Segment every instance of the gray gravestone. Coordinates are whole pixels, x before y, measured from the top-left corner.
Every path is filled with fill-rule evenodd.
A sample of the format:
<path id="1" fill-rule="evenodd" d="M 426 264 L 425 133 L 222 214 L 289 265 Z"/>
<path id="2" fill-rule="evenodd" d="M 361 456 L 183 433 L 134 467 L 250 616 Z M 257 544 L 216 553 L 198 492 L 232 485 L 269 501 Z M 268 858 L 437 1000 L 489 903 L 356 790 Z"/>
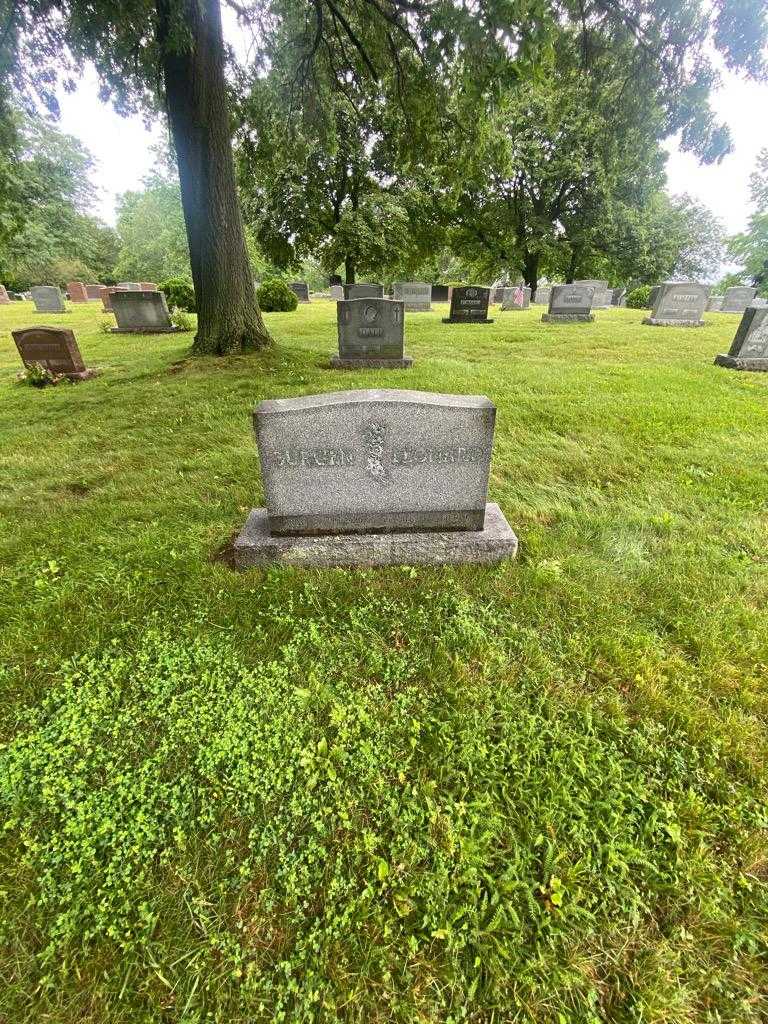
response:
<path id="1" fill-rule="evenodd" d="M 117 320 L 117 327 L 111 329 L 115 333 L 172 333 L 181 330 L 171 323 L 168 309 L 164 293 L 157 291 L 114 290 L 111 295 L 111 305 Z"/>
<path id="2" fill-rule="evenodd" d="M 536 290 L 534 296 L 531 301 L 535 304 L 540 305 L 549 305 L 552 287 L 551 285 L 539 285 Z"/>
<path id="3" fill-rule="evenodd" d="M 723 297 L 720 312 L 742 313 L 745 311 L 757 294 L 757 288 L 753 287 L 739 286 L 727 288 Z"/>
<path id="4" fill-rule="evenodd" d="M 708 299 L 706 307 L 707 311 L 720 311 L 722 306 L 723 300 L 723 296 L 712 296 Z"/>
<path id="5" fill-rule="evenodd" d="M 132 291 L 142 291 L 141 282 L 118 282 L 117 287 L 118 289 Z"/>
<path id="6" fill-rule="evenodd" d="M 642 324 L 657 326 L 677 326 L 696 327 L 705 325 L 702 317 L 706 307 L 709 291 L 702 285 L 695 282 L 665 282 L 658 287 L 651 316 L 643 319 Z"/>
<path id="7" fill-rule="evenodd" d="M 454 286 L 452 290 L 449 317 L 443 319 L 443 323 L 476 323 L 487 324 L 494 322 L 487 317 L 490 294 L 490 289 L 486 287 L 474 286 Z"/>
<path id="8" fill-rule="evenodd" d="M 339 354 L 331 358 L 331 367 L 338 369 L 385 368 L 409 368 L 413 361 L 404 355 L 404 311 L 402 302 L 383 298 L 363 298 L 337 302 L 337 319 Z"/>
<path id="9" fill-rule="evenodd" d="M 611 290 L 611 305 L 618 307 L 622 307 L 626 306 L 626 288 L 618 287 Z"/>
<path id="10" fill-rule="evenodd" d="M 22 361 L 26 367 L 39 364 L 54 374 L 63 376 L 71 380 L 84 380 L 97 375 L 95 370 L 86 368 L 72 330 L 43 326 L 38 326 L 12 331 L 12 335 Z"/>
<path id="11" fill-rule="evenodd" d="M 591 308 L 606 308 L 611 305 L 612 295 L 612 290 L 610 289 L 606 280 L 598 280 L 591 279 L 574 281 L 573 284 L 591 286 L 594 290 L 593 298 Z"/>
<path id="12" fill-rule="evenodd" d="M 395 300 L 402 301 L 406 312 L 431 311 L 432 287 L 429 283 L 413 282 L 393 282 L 393 296 Z"/>
<path id="13" fill-rule="evenodd" d="M 362 298 L 383 298 L 384 294 L 383 285 L 376 283 L 364 283 L 362 284 L 347 284 L 343 285 L 344 293 L 344 299 L 348 300 Z"/>
<path id="14" fill-rule="evenodd" d="M 66 309 L 63 296 L 61 290 L 55 286 L 36 286 L 31 288 L 31 296 L 35 304 L 36 312 L 64 313 Z"/>
<path id="15" fill-rule="evenodd" d="M 440 284 L 432 284 L 431 288 L 432 290 L 432 301 L 437 302 L 446 302 L 450 301 L 449 290 L 449 286 Z"/>
<path id="16" fill-rule="evenodd" d="M 760 297 L 755 297 L 749 307 L 763 307 L 768 305 L 768 299 Z"/>
<path id="17" fill-rule="evenodd" d="M 542 322 L 548 323 L 589 322 L 594 321 L 594 316 L 591 312 L 592 297 L 594 293 L 594 287 L 589 285 L 575 283 L 552 286 L 549 303 L 548 312 L 542 315 Z"/>
<path id="18" fill-rule="evenodd" d="M 501 307 L 502 311 L 510 311 L 528 309 L 530 305 L 531 288 L 523 286 L 514 286 L 509 288 L 505 288 L 503 293 Z"/>
<path id="19" fill-rule="evenodd" d="M 398 390 L 365 390 L 262 401 L 253 413 L 267 508 L 253 510 L 234 547 L 236 564 L 243 568 L 275 560 L 304 565 L 446 564 L 463 561 L 491 562 L 515 555 L 518 542 L 498 507 L 486 503 L 495 419 L 495 406 L 484 396 L 447 395 Z"/>
<path id="20" fill-rule="evenodd" d="M 339 285 L 330 285 L 330 295 L 331 299 L 336 301 L 340 301 L 344 300 L 344 290 L 343 286 Z"/>
<path id="21" fill-rule="evenodd" d="M 731 368 L 743 370 L 768 371 L 768 306 L 758 306 L 752 305 L 745 310 L 728 354 L 716 355 L 715 364 Z"/>
<path id="22" fill-rule="evenodd" d="M 303 281 L 296 281 L 289 284 L 290 289 L 296 294 L 299 302 L 310 302 L 308 284 Z"/>

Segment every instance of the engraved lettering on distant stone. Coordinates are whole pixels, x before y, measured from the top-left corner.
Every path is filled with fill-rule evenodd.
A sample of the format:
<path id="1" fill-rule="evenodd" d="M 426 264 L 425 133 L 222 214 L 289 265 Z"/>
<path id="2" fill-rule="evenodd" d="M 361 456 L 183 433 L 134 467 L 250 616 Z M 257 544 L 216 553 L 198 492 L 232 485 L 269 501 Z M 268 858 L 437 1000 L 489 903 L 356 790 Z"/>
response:
<path id="1" fill-rule="evenodd" d="M 363 430 L 363 441 L 365 446 L 366 464 L 366 469 L 369 474 L 377 483 L 383 484 L 389 481 L 389 475 L 383 463 L 384 440 L 387 430 L 387 425 L 373 421 Z"/>
<path id="2" fill-rule="evenodd" d="M 355 465 L 356 459 L 355 452 L 350 448 L 333 447 L 313 448 L 304 448 L 293 447 L 274 452 L 270 461 L 275 468 L 300 468 L 304 467 L 319 468 L 337 468 Z"/>

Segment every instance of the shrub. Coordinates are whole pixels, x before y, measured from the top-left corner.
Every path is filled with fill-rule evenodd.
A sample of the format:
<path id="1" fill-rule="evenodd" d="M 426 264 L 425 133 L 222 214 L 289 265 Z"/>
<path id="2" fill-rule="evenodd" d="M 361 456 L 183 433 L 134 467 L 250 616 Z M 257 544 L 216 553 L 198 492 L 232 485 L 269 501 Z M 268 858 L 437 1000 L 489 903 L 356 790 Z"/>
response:
<path id="1" fill-rule="evenodd" d="M 267 279 L 262 283 L 257 292 L 257 298 L 261 310 L 266 312 L 279 311 L 292 311 L 296 309 L 298 304 L 298 298 L 285 282 L 279 279 Z"/>
<path id="2" fill-rule="evenodd" d="M 170 319 L 172 324 L 176 327 L 184 331 L 191 331 L 194 327 L 194 322 L 190 313 L 174 305 L 170 312 Z"/>
<path id="3" fill-rule="evenodd" d="M 171 309 L 175 307 L 183 311 L 196 312 L 196 305 L 194 289 L 192 283 L 187 279 L 180 277 L 174 277 L 166 280 L 158 285 L 159 290 L 165 294 L 168 305 Z"/>
<path id="4" fill-rule="evenodd" d="M 643 285 L 634 289 L 627 295 L 626 302 L 627 307 L 639 309 L 650 308 L 650 295 L 652 286 L 648 285 Z"/>

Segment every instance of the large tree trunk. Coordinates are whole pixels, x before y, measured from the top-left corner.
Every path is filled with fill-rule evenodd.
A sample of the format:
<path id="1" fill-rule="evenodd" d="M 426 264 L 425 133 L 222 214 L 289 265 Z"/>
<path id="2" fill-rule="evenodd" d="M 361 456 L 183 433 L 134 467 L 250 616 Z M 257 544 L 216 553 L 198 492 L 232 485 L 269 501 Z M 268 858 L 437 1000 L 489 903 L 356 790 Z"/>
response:
<path id="1" fill-rule="evenodd" d="M 532 297 L 535 297 L 538 279 L 539 254 L 526 253 L 524 259 L 524 284 L 530 288 Z"/>
<path id="2" fill-rule="evenodd" d="M 162 66 L 168 115 L 178 161 L 181 192 L 198 316 L 198 329 L 192 350 L 199 354 L 229 354 L 259 348 L 272 343 L 257 304 L 236 190 L 224 69 L 224 53 L 219 0 L 187 0 L 179 6 L 167 0 L 156 0 Z"/>
<path id="3" fill-rule="evenodd" d="M 355 265 L 353 259 L 349 256 L 345 258 L 345 275 L 346 283 L 351 284 L 355 284 Z"/>

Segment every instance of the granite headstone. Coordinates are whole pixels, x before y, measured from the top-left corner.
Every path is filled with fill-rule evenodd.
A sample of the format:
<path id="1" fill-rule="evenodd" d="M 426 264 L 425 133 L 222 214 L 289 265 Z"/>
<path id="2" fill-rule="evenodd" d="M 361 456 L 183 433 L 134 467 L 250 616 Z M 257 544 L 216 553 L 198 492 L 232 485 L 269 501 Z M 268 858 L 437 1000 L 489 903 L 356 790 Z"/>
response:
<path id="1" fill-rule="evenodd" d="M 67 292 L 70 300 L 74 303 L 88 302 L 88 296 L 85 284 L 78 281 L 73 281 L 67 283 Z"/>
<path id="2" fill-rule="evenodd" d="M 707 311 L 720 311 L 723 303 L 723 295 L 717 295 L 715 296 L 709 296 L 706 307 Z"/>
<path id="3" fill-rule="evenodd" d="M 768 306 L 759 306 L 751 305 L 745 310 L 728 354 L 718 354 L 715 359 L 715 364 L 729 368 L 743 370 L 768 371 Z"/>
<path id="4" fill-rule="evenodd" d="M 754 287 L 738 286 L 726 288 L 720 309 L 721 312 L 738 313 L 743 313 L 747 308 L 755 297 L 758 289 Z"/>
<path id="5" fill-rule="evenodd" d="M 360 284 L 344 284 L 343 286 L 345 299 L 372 298 L 384 298 L 384 292 L 383 285 L 376 283 L 362 283 Z"/>
<path id="6" fill-rule="evenodd" d="M 606 280 L 585 279 L 572 282 L 579 285 L 591 286 L 594 290 L 593 298 L 591 308 L 606 308 L 611 305 L 612 295 L 612 289 L 610 289 Z"/>
<path id="7" fill-rule="evenodd" d="M 448 395 L 398 390 L 363 390 L 263 401 L 253 413 L 267 508 L 253 510 L 234 546 L 235 564 L 242 568 L 277 561 L 310 566 L 324 565 L 444 564 L 463 561 L 491 562 L 516 555 L 517 541 L 498 506 L 486 503 L 496 409 L 485 396 Z"/>
<path id="8" fill-rule="evenodd" d="M 339 354 L 331 358 L 331 366 L 336 369 L 389 368 L 406 368 L 412 366 L 412 360 L 404 355 L 404 311 L 402 302 L 383 298 L 366 298 L 337 301 L 337 321 Z"/>
<path id="9" fill-rule="evenodd" d="M 88 301 L 97 301 L 101 299 L 101 290 L 103 286 L 100 284 L 87 284 L 85 285 Z"/>
<path id="10" fill-rule="evenodd" d="M 611 290 L 611 305 L 618 307 L 622 307 L 626 306 L 626 295 L 627 291 L 626 288 L 618 287 Z"/>
<path id="11" fill-rule="evenodd" d="M 594 289 L 592 285 L 579 284 L 575 282 L 571 284 L 553 285 L 551 289 L 548 312 L 542 315 L 542 322 L 549 323 L 590 322 L 594 320 L 594 316 L 591 312 L 591 306 Z"/>
<path id="12" fill-rule="evenodd" d="M 307 303 L 310 301 L 308 284 L 304 281 L 294 281 L 289 284 L 289 287 L 296 295 L 299 301 Z"/>
<path id="13" fill-rule="evenodd" d="M 449 286 L 442 284 L 432 284 L 431 288 L 432 290 L 432 302 L 446 302 L 450 301 L 449 292 Z"/>
<path id="14" fill-rule="evenodd" d="M 657 326 L 674 326 L 697 327 L 704 325 L 703 317 L 708 297 L 708 289 L 695 282 L 665 282 L 658 287 L 651 316 L 643 319 L 642 324 Z"/>
<path id="15" fill-rule="evenodd" d="M 443 323 L 461 323 L 466 324 L 473 323 L 486 324 L 493 323 L 493 320 L 488 318 L 488 308 L 490 296 L 490 289 L 482 286 L 453 286 L 451 293 L 449 318 L 443 318 Z"/>
<path id="16" fill-rule="evenodd" d="M 72 380 L 84 380 L 97 375 L 95 370 L 86 368 L 72 330 L 43 326 L 38 326 L 11 331 L 20 356 L 25 366 L 29 367 L 35 364 L 39 364 L 54 374 L 63 376 Z"/>
<path id="17" fill-rule="evenodd" d="M 30 289 L 31 297 L 35 304 L 36 312 L 64 313 L 66 310 L 62 293 L 60 289 L 56 286 L 35 286 Z"/>
<path id="18" fill-rule="evenodd" d="M 549 305 L 552 286 L 550 285 L 539 285 L 536 290 L 534 296 L 531 301 L 535 304 L 540 305 Z"/>
<path id="19" fill-rule="evenodd" d="M 344 289 L 342 285 L 334 285 L 336 284 L 330 286 L 330 295 L 331 299 L 336 301 L 340 301 L 344 300 Z"/>
<path id="20" fill-rule="evenodd" d="M 530 305 L 531 288 L 525 286 L 519 285 L 504 289 L 501 306 L 502 311 L 511 311 L 528 309 Z"/>
<path id="21" fill-rule="evenodd" d="M 393 282 L 393 296 L 395 300 L 403 301 L 405 312 L 425 312 L 431 311 L 432 287 L 429 283 L 415 282 Z"/>
<path id="22" fill-rule="evenodd" d="M 170 333 L 180 331 L 171 322 L 164 293 L 157 291 L 141 291 L 125 290 L 118 288 L 111 295 L 111 304 L 117 320 L 117 327 L 111 329 L 115 333 Z"/>

